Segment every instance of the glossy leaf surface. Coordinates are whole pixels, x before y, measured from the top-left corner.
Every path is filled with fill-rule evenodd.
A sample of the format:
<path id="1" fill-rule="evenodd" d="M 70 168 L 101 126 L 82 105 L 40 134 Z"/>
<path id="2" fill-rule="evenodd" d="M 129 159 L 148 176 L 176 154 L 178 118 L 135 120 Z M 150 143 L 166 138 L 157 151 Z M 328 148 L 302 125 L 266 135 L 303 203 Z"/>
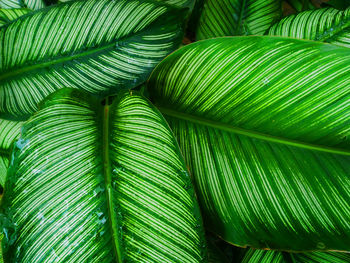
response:
<path id="1" fill-rule="evenodd" d="M 149 0 L 118 0 L 114 1 L 104 0 L 89 0 L 85 1 L 72 1 L 36 11 L 0 28 L 0 40 L 3 44 L 0 48 L 0 55 L 2 59 L 0 65 L 0 116 L 7 118 L 26 118 L 37 109 L 37 104 L 50 93 L 62 87 L 71 87 L 85 90 L 98 96 L 116 93 L 119 89 L 132 88 L 144 81 L 155 66 L 169 53 L 179 46 L 182 36 L 182 25 L 187 9 L 180 9 L 160 2 Z"/>
<path id="2" fill-rule="evenodd" d="M 301 253 L 290 253 L 273 251 L 257 250 L 249 249 L 241 262 L 244 263 L 287 263 L 291 262 L 302 263 L 346 263 L 350 262 L 350 254 L 346 253 L 326 252 Z"/>
<path id="3" fill-rule="evenodd" d="M 303 12 L 296 15 L 290 15 L 272 26 L 269 31 L 269 35 L 273 35 L 303 39 L 327 42 L 337 45 L 348 47 L 350 47 L 350 8 L 344 11 L 331 8 L 325 8 Z"/>
<path id="4" fill-rule="evenodd" d="M 167 119 L 178 140 L 194 178 L 201 206 L 208 229 L 215 232 L 224 239 L 239 246 L 280 249 L 292 251 L 327 250 L 350 250 L 350 212 L 349 208 L 350 192 L 350 142 L 349 138 L 350 116 L 350 51 L 346 48 L 316 42 L 274 37 L 261 37 L 255 36 L 212 39 L 191 44 L 168 56 L 152 73 L 148 86 L 152 99 Z"/>
<path id="5" fill-rule="evenodd" d="M 14 153 L 14 163 L 11 167 L 5 190 L 2 207 L 7 216 L 3 221 L 8 223 L 5 229 L 7 236 L 5 247 L 10 246 L 5 256 L 15 262 L 132 262 L 205 262 L 205 243 L 201 220 L 190 178 L 174 137 L 162 116 L 149 102 L 139 95 L 131 94 L 119 95 L 113 104 L 102 107 L 100 101 L 84 95 L 80 91 L 69 89 L 62 89 L 46 99 L 41 108 L 23 127 L 23 131 Z M 12 231 L 15 224 L 16 232 Z"/>
<path id="6" fill-rule="evenodd" d="M 45 4 L 43 0 L 1 0 L 0 3 L 0 8 L 9 9 L 27 8 L 30 9 L 35 10 L 40 9 L 45 7 Z"/>
<path id="7" fill-rule="evenodd" d="M 196 34 L 197 40 L 205 39 L 223 36 L 244 35 L 263 35 L 269 28 L 280 16 L 282 11 L 281 6 L 281 1 L 277 0 L 209 0 L 205 0 L 202 13 L 200 17 Z"/>
<path id="8" fill-rule="evenodd" d="M 29 12 L 31 10 L 22 8 L 23 9 L 0 9 L 0 27 L 13 20 L 16 19 L 21 16 Z"/>
<path id="9" fill-rule="evenodd" d="M 22 124 L 22 122 L 11 121 L 0 119 L 0 186 L 3 187 L 5 182 L 7 171 L 9 165 L 9 161 L 11 153 L 12 147 L 12 143 L 19 137 L 20 133 L 20 128 Z"/>

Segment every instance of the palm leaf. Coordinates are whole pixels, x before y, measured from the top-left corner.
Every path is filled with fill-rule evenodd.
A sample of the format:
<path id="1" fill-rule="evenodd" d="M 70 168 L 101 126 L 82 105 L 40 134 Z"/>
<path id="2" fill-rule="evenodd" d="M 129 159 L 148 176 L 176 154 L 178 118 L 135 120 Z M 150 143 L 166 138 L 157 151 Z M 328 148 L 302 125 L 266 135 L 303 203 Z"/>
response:
<path id="1" fill-rule="evenodd" d="M 87 1 L 73 1 L 43 9 L 31 13 L 0 28 L 0 40 L 4 43 L 0 48 L 0 55 L 3 59 L 0 64 L 0 116 L 7 118 L 27 119 L 37 108 L 37 103 L 53 91 L 66 86 L 85 90 L 99 96 L 115 93 L 120 89 L 133 88 L 145 80 L 155 65 L 180 44 L 182 36 L 182 26 L 187 9 L 180 9 L 158 2 L 150 0 L 118 0 L 114 1 L 106 0 L 89 0 Z"/>
<path id="2" fill-rule="evenodd" d="M 13 9 L 26 8 L 34 10 L 40 9 L 46 6 L 43 0 L 1 0 L 0 3 L 0 8 L 9 9 Z"/>
<path id="3" fill-rule="evenodd" d="M 31 11 L 29 9 L 25 9 L 21 8 L 23 9 L 0 9 L 0 27 L 9 22 L 16 19 L 21 16 Z"/>
<path id="4" fill-rule="evenodd" d="M 175 52 L 158 65 L 147 83 L 152 99 L 161 112 L 166 115 L 170 126 L 173 130 L 193 174 L 200 202 L 206 223 L 209 229 L 231 243 L 244 247 L 283 249 L 293 251 L 326 250 L 350 250 L 350 212 L 349 208 L 350 192 L 350 54 L 349 49 L 323 43 L 275 37 L 256 36 L 212 39 L 191 44 Z"/>
<path id="5" fill-rule="evenodd" d="M 350 47 L 350 8 L 344 11 L 340 11 L 332 8 L 325 8 L 303 12 L 296 15 L 290 15 L 272 26 L 269 31 L 269 35 L 273 35 L 303 39 L 327 42 L 341 46 Z"/>
<path id="6" fill-rule="evenodd" d="M 222 36 L 243 35 L 263 35 L 275 21 L 277 19 L 281 16 L 282 9 L 281 8 L 281 1 L 277 0 L 218 0 L 205 0 L 202 13 L 199 20 L 196 36 L 198 40 Z"/>
<path id="7" fill-rule="evenodd" d="M 122 94 L 110 105 L 102 107 L 100 102 L 73 89 L 61 89 L 46 99 L 40 109 L 23 127 L 23 131 L 14 153 L 14 164 L 10 168 L 9 179 L 6 184 L 2 207 L 6 214 L 2 221 L 10 222 L 4 231 L 7 235 L 4 254 L 6 258 L 16 262 L 98 262 L 201 262 L 205 259 L 204 236 L 198 206 L 195 199 L 190 178 L 174 137 L 162 116 L 147 100 L 136 94 Z M 13 232 L 11 226 L 15 226 L 17 231 Z"/>
<path id="8" fill-rule="evenodd" d="M 346 253 L 324 252 L 302 253 L 291 253 L 272 251 L 257 250 L 249 249 L 246 253 L 241 263 L 287 263 L 291 262 L 304 263 L 346 263 L 350 262 L 350 255 Z"/>
<path id="9" fill-rule="evenodd" d="M 12 144 L 14 140 L 18 138 L 20 133 L 20 128 L 22 124 L 21 122 L 11 121 L 0 119 L 0 187 L 3 187 L 6 179 L 7 170 L 9 163 L 10 156 Z"/>

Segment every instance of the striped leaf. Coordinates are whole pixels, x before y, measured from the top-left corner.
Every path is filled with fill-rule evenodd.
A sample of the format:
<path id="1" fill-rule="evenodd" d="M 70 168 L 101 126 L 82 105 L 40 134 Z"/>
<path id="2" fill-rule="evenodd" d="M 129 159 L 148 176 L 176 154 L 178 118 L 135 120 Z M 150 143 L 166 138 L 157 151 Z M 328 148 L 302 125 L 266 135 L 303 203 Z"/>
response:
<path id="1" fill-rule="evenodd" d="M 281 15 L 281 0 L 205 0 L 203 10 L 199 20 L 196 36 L 197 40 L 223 36 L 244 35 L 263 35 L 269 28 Z"/>
<path id="2" fill-rule="evenodd" d="M 19 137 L 20 133 L 20 128 L 22 124 L 22 122 L 11 121 L 0 119 L 0 187 L 3 187 L 6 179 L 6 176 L 9 163 L 10 156 L 12 148 L 12 143 Z"/>
<path id="3" fill-rule="evenodd" d="M 350 262 L 350 254 L 345 253 L 325 252 L 301 253 L 291 253 L 272 251 L 257 250 L 249 249 L 245 255 L 241 263 L 288 263 L 292 262 L 301 263 L 346 263 Z"/>
<path id="4" fill-rule="evenodd" d="M 157 66 L 147 83 L 152 99 L 167 119 L 177 138 L 194 178 L 200 202 L 208 228 L 229 242 L 244 247 L 281 249 L 292 251 L 327 250 L 350 250 L 350 87 L 350 51 L 346 48 L 316 42 L 276 37 L 254 36 L 248 37 L 230 37 L 201 41 L 187 46 L 173 53 Z"/>
<path id="5" fill-rule="evenodd" d="M 195 5 L 196 0 L 154 0 L 157 1 L 161 2 L 178 7 L 190 7 L 188 8 L 193 9 L 194 3 Z M 73 1 L 75 0 L 59 0 L 59 2 L 64 2 Z"/>
<path id="6" fill-rule="evenodd" d="M 16 19 L 21 16 L 28 13 L 31 10 L 22 8 L 23 9 L 0 9 L 0 27 L 11 21 Z"/>
<path id="7" fill-rule="evenodd" d="M 44 7 L 45 7 L 45 2 L 42 0 L 0 0 L 0 8 L 7 9 L 13 9 L 26 8 L 34 10 L 40 9 Z"/>
<path id="8" fill-rule="evenodd" d="M 315 10 L 302 12 L 296 15 L 291 15 L 283 19 L 271 27 L 268 34 L 278 36 L 290 37 L 302 39 L 313 40 L 326 42 L 341 46 L 350 47 L 350 7 L 344 11 L 340 11 L 332 8 L 324 8 Z"/>
<path id="9" fill-rule="evenodd" d="M 205 242 L 199 210 L 194 194 L 190 178 L 174 137 L 162 116 L 147 100 L 136 94 L 120 94 L 111 105 L 101 106 L 100 102 L 74 89 L 61 89 L 46 99 L 39 110 L 24 126 L 14 152 L 14 163 L 10 168 L 9 179 L 6 183 L 2 207 L 6 214 L 2 221 L 7 223 L 4 256 L 14 262 L 177 262 L 205 262 Z"/>
<path id="10" fill-rule="evenodd" d="M 0 65 L 0 117 L 7 118 L 27 119 L 37 108 L 37 104 L 50 93 L 62 87 L 71 87 L 85 90 L 98 96 L 116 93 L 119 89 L 133 88 L 145 80 L 153 68 L 170 52 L 177 48 L 181 41 L 183 18 L 188 9 L 180 9 L 158 2 L 150 0 L 88 0 L 86 1 L 72 1 L 36 11 L 0 28 L 0 40 L 3 44 L 0 48 L 0 55 L 2 59 Z"/>

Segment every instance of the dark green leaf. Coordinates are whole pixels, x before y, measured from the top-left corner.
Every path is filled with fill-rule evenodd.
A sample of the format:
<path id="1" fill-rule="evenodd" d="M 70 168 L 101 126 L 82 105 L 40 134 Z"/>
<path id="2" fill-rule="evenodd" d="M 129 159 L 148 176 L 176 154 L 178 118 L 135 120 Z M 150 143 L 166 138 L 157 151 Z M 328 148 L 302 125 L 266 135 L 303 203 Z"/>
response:
<path id="1" fill-rule="evenodd" d="M 350 8 L 344 11 L 340 11 L 332 8 L 325 8 L 311 11 L 307 11 L 294 15 L 290 15 L 272 26 L 269 31 L 269 35 L 273 35 L 303 39 L 327 42 L 337 45 L 348 47 L 350 47 Z"/>
<path id="2" fill-rule="evenodd" d="M 241 263 L 294 263 L 292 262 L 299 263 L 346 263 L 350 262 L 350 254 L 345 253 L 327 252 L 300 253 L 291 253 L 272 251 L 257 250 L 249 249 L 246 253 Z"/>
<path id="3" fill-rule="evenodd" d="M 350 0 L 328 0 L 330 1 L 325 1 L 327 2 L 322 4 L 325 5 L 331 6 L 337 9 L 343 10 L 349 7 L 350 5 Z"/>
<path id="4" fill-rule="evenodd" d="M 191 44 L 171 54 L 156 68 L 148 82 L 151 98 L 167 117 L 193 174 L 201 206 L 208 229 L 215 232 L 224 239 L 236 245 L 297 251 L 322 250 L 350 250 L 350 129 L 350 51 L 346 48 L 317 42 L 265 36 L 212 39 Z"/>
<path id="5" fill-rule="evenodd" d="M 277 19 L 281 16 L 282 11 L 281 6 L 281 1 L 271 0 L 205 0 L 203 10 L 199 20 L 196 36 L 198 40 L 222 36 L 243 35 L 263 35 L 275 21 Z"/>
<path id="6" fill-rule="evenodd" d="M 287 0 L 287 2 L 296 10 L 294 11 L 300 12 L 308 10 L 312 10 L 317 8 L 312 4 L 311 0 Z"/>
<path id="7" fill-rule="evenodd" d="M 182 25 L 188 9 L 179 9 L 175 7 L 151 0 L 88 0 L 86 1 L 72 1 L 33 12 L 0 28 L 0 57 L 3 58 L 0 64 L 0 116 L 7 118 L 26 118 L 37 109 L 37 103 L 50 93 L 62 87 L 71 87 L 85 90 L 101 97 L 107 94 L 114 94 L 120 89 L 133 88 L 145 80 L 151 71 L 163 58 L 180 44 L 182 36 Z"/>
<path id="8" fill-rule="evenodd" d="M 5 247 L 10 247 L 5 256 L 13 262 L 183 262 L 205 262 L 205 242 L 199 210 L 194 194 L 190 178 L 174 137 L 162 116 L 148 101 L 139 95 L 127 93 L 119 96 L 110 106 L 107 100 L 106 106 L 77 90 L 62 89 L 46 99 L 38 112 L 24 125 L 14 153 L 14 164 L 10 167 L 9 178 L 6 183 L 2 207 L 7 216 L 2 218 L 2 227 L 7 221 Z"/>

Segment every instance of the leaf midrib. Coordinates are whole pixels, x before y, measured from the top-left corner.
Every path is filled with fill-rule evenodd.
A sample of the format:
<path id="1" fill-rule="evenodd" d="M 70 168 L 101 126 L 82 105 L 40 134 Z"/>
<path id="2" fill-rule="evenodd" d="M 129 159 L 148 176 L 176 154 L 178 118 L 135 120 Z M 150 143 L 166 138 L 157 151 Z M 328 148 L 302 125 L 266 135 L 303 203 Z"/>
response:
<path id="1" fill-rule="evenodd" d="M 170 109 L 159 106 L 156 107 L 165 115 L 198 124 L 225 131 L 258 139 L 264 140 L 270 142 L 283 144 L 296 147 L 310 150 L 314 150 L 329 153 L 350 156 L 350 151 L 333 147 L 329 147 L 325 146 L 302 142 L 295 140 L 274 136 L 241 128 L 237 127 L 224 123 L 219 122 L 188 114 L 180 112 Z"/>
<path id="2" fill-rule="evenodd" d="M 51 60 L 50 61 L 39 64 L 32 65 L 25 67 L 19 68 L 15 70 L 11 71 L 8 71 L 3 74 L 0 75 L 0 81 L 2 80 L 20 75 L 26 72 L 35 70 L 40 68 L 44 68 L 53 65 L 62 63 L 68 61 L 74 60 L 78 58 L 87 56 L 94 53 L 97 53 L 104 50 L 112 47 L 116 45 L 116 43 L 121 40 L 118 40 L 114 43 L 113 43 L 103 46 L 99 48 L 94 48 L 90 50 L 73 55 L 69 56 L 63 57 L 60 59 L 54 59 L 58 57 L 55 57 Z"/>
<path id="3" fill-rule="evenodd" d="M 103 170 L 106 187 L 106 193 L 108 208 L 108 220 L 112 234 L 113 244 L 113 248 L 115 255 L 117 263 L 122 263 L 122 257 L 121 246 L 119 242 L 119 236 L 117 217 L 116 213 L 114 209 L 113 200 L 113 190 L 112 186 L 111 165 L 109 153 L 109 138 L 110 106 L 108 102 L 109 98 L 107 96 L 104 108 L 103 109 L 103 118 L 102 131 L 103 135 L 102 139 L 103 146 L 102 144 L 103 150 Z"/>
<path id="4" fill-rule="evenodd" d="M 239 17 L 239 19 L 237 23 L 235 31 L 235 35 L 239 35 L 240 34 L 242 30 L 241 31 L 241 27 L 243 20 L 244 15 L 245 17 L 246 8 L 247 10 L 247 5 L 246 0 L 243 0 L 242 3 L 240 12 Z"/>

